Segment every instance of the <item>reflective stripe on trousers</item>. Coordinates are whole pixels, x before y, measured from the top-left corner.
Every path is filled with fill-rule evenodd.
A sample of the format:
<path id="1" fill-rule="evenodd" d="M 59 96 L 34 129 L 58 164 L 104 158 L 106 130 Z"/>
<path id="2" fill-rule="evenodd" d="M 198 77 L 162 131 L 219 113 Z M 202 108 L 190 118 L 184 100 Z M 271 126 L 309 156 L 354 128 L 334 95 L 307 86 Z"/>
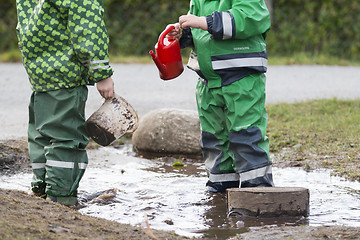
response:
<path id="1" fill-rule="evenodd" d="M 66 168 L 74 168 L 74 163 L 72 162 L 66 162 L 50 160 L 46 160 L 48 161 L 45 163 L 32 163 L 31 165 L 33 170 L 40 169 L 45 169 L 45 166 L 59 167 Z M 85 163 L 78 163 L 78 168 L 81 169 L 85 170 L 87 166 L 87 164 Z"/>

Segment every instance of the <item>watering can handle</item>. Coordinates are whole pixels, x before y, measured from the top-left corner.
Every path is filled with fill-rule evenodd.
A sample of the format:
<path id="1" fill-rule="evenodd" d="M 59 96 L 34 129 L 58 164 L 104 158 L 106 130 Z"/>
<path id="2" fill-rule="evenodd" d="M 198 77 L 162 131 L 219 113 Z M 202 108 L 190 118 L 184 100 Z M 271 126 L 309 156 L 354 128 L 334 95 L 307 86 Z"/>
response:
<path id="1" fill-rule="evenodd" d="M 160 48 L 164 47 L 164 39 L 168 33 L 174 29 L 175 29 L 175 26 L 172 25 L 168 27 L 160 34 L 158 42 L 158 44 Z"/>

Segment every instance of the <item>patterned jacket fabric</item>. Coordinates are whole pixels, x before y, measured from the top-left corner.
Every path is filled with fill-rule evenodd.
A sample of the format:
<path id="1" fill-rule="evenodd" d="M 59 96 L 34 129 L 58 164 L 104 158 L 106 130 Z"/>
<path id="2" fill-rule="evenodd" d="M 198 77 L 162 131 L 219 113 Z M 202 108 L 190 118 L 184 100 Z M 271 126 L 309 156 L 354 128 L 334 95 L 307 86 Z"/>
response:
<path id="1" fill-rule="evenodd" d="M 108 48 L 109 40 L 105 25 L 103 18 L 104 8 L 103 10 L 102 0 L 16 0 L 18 20 L 17 31 L 20 49 L 22 53 L 24 66 L 28 74 L 32 90 L 39 92 L 43 92 L 65 88 L 70 88 L 90 84 L 90 85 L 107 78 L 113 74 L 113 70 L 109 64 Z"/>

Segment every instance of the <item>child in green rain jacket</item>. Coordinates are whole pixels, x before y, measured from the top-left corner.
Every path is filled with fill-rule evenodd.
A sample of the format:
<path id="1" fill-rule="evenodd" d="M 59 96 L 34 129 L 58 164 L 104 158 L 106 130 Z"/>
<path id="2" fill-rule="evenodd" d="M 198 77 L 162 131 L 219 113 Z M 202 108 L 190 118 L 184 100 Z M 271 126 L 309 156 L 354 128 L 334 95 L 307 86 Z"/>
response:
<path id="1" fill-rule="evenodd" d="M 269 187 L 274 186 L 272 178 L 272 166 L 269 154 L 269 143 L 265 133 L 267 122 L 267 114 L 265 108 L 265 73 L 267 69 L 267 59 L 265 39 L 270 26 L 270 19 L 268 10 L 263 0 L 191 0 L 189 14 L 178 17 L 180 22 L 175 24 L 175 29 L 168 36 L 180 38 L 180 47 L 193 47 L 188 67 L 198 73 L 199 77 L 196 92 L 196 96 L 202 134 L 201 143 L 209 180 L 207 184 L 209 192 L 225 192 L 226 188 L 239 187 L 257 187 L 262 186 Z M 183 30 L 180 35 L 180 26 Z"/>
<path id="2" fill-rule="evenodd" d="M 77 189 L 88 162 L 87 155 L 85 149 L 89 139 L 85 131 L 85 105 L 87 98 L 87 85 L 92 85 L 96 83 L 99 93 L 105 98 L 113 97 L 114 83 L 112 79 L 113 70 L 109 64 L 108 47 L 109 41 L 103 18 L 102 0 L 16 0 L 17 14 L 18 18 L 17 33 L 24 64 L 33 91 L 29 106 L 29 116 L 28 139 L 30 158 L 33 171 L 32 190 L 35 194 L 66 205 L 74 205 L 77 201 Z"/>

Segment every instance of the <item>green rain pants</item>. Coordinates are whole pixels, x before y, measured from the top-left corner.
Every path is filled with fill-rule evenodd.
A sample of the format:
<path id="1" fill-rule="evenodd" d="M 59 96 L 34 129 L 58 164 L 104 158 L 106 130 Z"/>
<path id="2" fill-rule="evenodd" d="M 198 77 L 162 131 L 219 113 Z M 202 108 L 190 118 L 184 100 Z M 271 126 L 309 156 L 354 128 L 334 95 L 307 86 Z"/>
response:
<path id="1" fill-rule="evenodd" d="M 200 141 L 205 161 L 205 165 L 209 178 L 209 182 L 239 182 L 239 187 L 274 186 L 272 178 L 272 165 L 269 155 L 269 143 L 268 139 L 265 135 L 268 117 L 265 108 L 265 90 L 266 78 L 264 74 L 252 74 L 229 85 L 218 88 L 208 88 L 202 81 L 198 81 L 196 92 L 196 96 L 202 136 Z"/>
<path id="2" fill-rule="evenodd" d="M 38 195 L 45 194 L 56 197 L 76 197 L 79 183 L 84 173 L 88 160 L 85 148 L 89 140 L 85 131 L 85 105 L 87 98 L 88 91 L 86 85 L 74 88 L 57 90 L 46 92 L 33 92 L 30 100 L 29 109 L 28 141 L 29 147 L 30 159 L 33 171 L 33 179 L 31 184 L 33 192 Z"/>

